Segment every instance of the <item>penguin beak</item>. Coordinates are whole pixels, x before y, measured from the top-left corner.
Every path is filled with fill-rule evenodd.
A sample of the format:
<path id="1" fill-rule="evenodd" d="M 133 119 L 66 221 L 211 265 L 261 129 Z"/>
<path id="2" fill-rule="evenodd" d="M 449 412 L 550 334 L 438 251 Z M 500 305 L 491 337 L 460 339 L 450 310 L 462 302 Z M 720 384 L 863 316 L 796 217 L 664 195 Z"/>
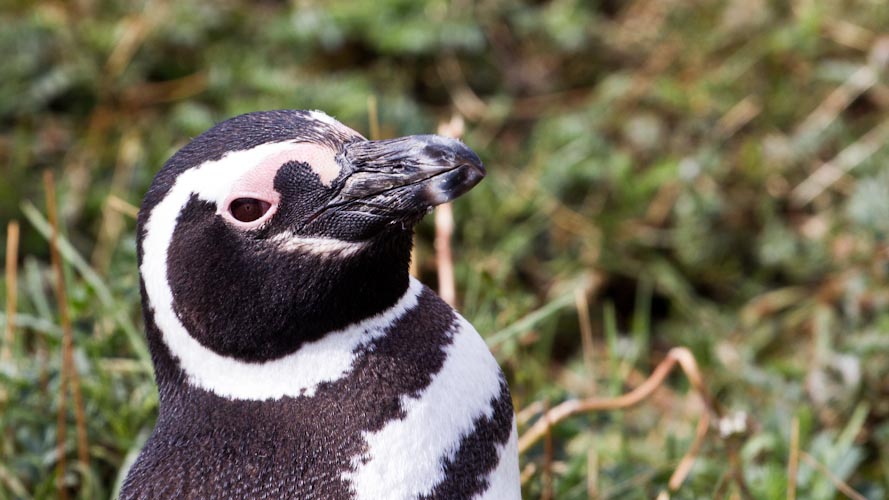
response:
<path id="1" fill-rule="evenodd" d="M 414 215 L 422 215 L 432 207 L 449 201 L 467 192 L 485 177 L 485 170 L 479 157 L 460 141 L 434 135 L 418 135 L 386 140 L 352 142 L 346 146 L 345 157 L 352 170 L 346 178 L 338 195 L 332 204 L 375 215 L 398 218 Z"/>

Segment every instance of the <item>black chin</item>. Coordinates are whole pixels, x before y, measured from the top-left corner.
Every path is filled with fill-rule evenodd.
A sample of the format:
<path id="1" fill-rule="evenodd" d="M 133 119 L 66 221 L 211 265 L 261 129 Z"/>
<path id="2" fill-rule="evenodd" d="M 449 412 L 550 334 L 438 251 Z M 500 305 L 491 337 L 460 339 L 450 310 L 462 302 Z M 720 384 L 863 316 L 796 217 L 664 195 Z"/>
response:
<path id="1" fill-rule="evenodd" d="M 302 229 L 301 234 L 331 238 L 344 241 L 373 243 L 373 247 L 381 244 L 385 247 L 390 240 L 407 238 L 408 242 L 412 236 L 414 227 L 423 217 L 428 210 L 423 212 L 411 211 L 381 213 L 377 208 L 365 206 L 335 207 L 327 210 L 316 218 L 313 222 Z"/>

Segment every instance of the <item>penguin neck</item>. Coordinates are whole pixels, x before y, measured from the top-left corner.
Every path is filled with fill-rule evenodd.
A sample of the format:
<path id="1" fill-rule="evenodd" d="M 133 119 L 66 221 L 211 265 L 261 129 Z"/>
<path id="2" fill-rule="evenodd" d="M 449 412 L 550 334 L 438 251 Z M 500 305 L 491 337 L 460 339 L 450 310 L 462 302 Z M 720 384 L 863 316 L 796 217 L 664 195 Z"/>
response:
<path id="1" fill-rule="evenodd" d="M 380 313 L 395 304 L 405 293 L 409 286 L 408 264 L 410 259 L 411 244 L 409 239 L 407 245 L 401 246 L 389 241 L 383 248 L 370 248 L 364 253 L 332 262 L 310 261 L 307 266 L 309 270 L 299 280 L 302 293 L 298 303 L 299 318 L 294 318 L 294 323 L 302 325 L 305 330 L 300 334 L 309 339 L 320 338 L 330 331 L 338 330 Z"/>
<path id="2" fill-rule="evenodd" d="M 294 349 L 266 359 L 245 361 L 219 352 L 189 336 L 184 343 L 174 335 L 161 330 L 148 303 L 144 303 L 149 346 L 152 354 L 162 407 L 169 407 L 172 399 L 203 391 L 232 400 L 263 400 L 310 395 L 314 387 L 349 367 L 354 350 L 364 338 L 378 334 L 401 314 L 415 305 L 421 285 L 410 278 L 407 269 L 410 252 L 409 240 L 404 248 L 385 248 L 323 270 L 329 273 L 328 280 L 318 279 L 301 283 L 301 287 L 310 292 L 302 296 L 313 302 L 299 305 L 299 310 L 305 312 L 293 321 L 291 334 L 301 338 Z M 404 255 L 392 254 L 400 249 Z"/>

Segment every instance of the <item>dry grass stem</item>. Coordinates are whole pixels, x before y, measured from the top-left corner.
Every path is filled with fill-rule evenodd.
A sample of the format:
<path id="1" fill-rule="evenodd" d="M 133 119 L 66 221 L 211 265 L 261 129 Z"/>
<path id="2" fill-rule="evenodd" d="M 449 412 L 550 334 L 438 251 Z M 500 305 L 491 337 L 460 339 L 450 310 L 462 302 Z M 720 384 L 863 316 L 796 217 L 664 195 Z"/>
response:
<path id="1" fill-rule="evenodd" d="M 465 122 L 461 114 L 454 114 L 448 121 L 440 123 L 437 130 L 437 134 L 454 139 L 460 139 L 463 135 L 465 131 Z"/>
<path id="2" fill-rule="evenodd" d="M 166 2 L 155 1 L 146 3 L 144 12 L 125 17 L 120 22 L 119 30 L 120 36 L 105 64 L 105 72 L 110 79 L 115 78 L 121 74 L 128 65 L 148 35 L 161 20 L 165 17 L 167 10 Z"/>
<path id="3" fill-rule="evenodd" d="M 706 407 L 706 413 L 702 415 L 697 427 L 696 437 L 689 449 L 681 460 L 678 468 L 671 477 L 670 487 L 675 490 L 685 478 L 693 463 L 708 429 L 711 415 L 715 416 L 717 411 L 704 384 L 695 359 L 687 348 L 679 347 L 670 350 L 665 358 L 657 365 L 649 378 L 642 384 L 631 392 L 615 398 L 590 398 L 582 400 L 568 400 L 547 411 L 539 420 L 520 437 L 518 445 L 519 453 L 524 453 L 550 431 L 551 427 L 572 416 L 587 412 L 622 409 L 634 406 L 649 397 L 664 381 L 675 365 L 679 364 L 695 390 L 702 399 Z"/>
<path id="4" fill-rule="evenodd" d="M 535 416 L 545 411 L 546 407 L 542 401 L 535 401 L 530 404 L 516 413 L 516 418 L 518 426 L 523 426 Z"/>
<path id="5" fill-rule="evenodd" d="M 544 444 L 544 452 L 542 472 L 542 487 L 541 500 L 553 500 L 554 496 L 553 487 L 553 468 L 554 452 L 552 434 L 552 426 L 548 425 L 546 429 Z M 549 414 L 549 405 L 547 401 L 545 411 L 542 418 L 546 420 Z"/>
<path id="6" fill-rule="evenodd" d="M 7 298 L 6 305 L 6 324 L 4 341 L 0 355 L 0 362 L 7 362 L 11 359 L 14 340 L 15 325 L 17 306 L 18 278 L 17 274 L 18 268 L 17 263 L 19 243 L 19 225 L 17 221 L 12 221 L 8 223 L 7 232 L 6 259 L 5 265 Z M 10 424 L 4 430 L 4 438 L 9 445 L 0 450 L 0 454 L 13 449 L 14 429 Z M 0 385 L 0 411 L 3 411 L 6 404 L 9 400 L 9 395 L 5 386 Z M 15 489 L 12 482 L 7 481 L 11 489 Z M 15 476 L 9 476 L 14 480 Z M 1 468 L 0 472 L 4 472 Z"/>
<path id="7" fill-rule="evenodd" d="M 30 495 L 23 483 L 2 464 L 0 464 L 0 484 L 5 484 L 10 492 L 12 493 L 11 498 L 28 498 Z"/>
<path id="8" fill-rule="evenodd" d="M 720 119 L 717 124 L 717 134 L 723 138 L 728 138 L 732 136 L 739 130 L 759 115 L 762 110 L 762 106 L 757 97 L 753 95 L 749 95 L 730 108 Z"/>
<path id="9" fill-rule="evenodd" d="M 479 121 L 487 115 L 487 105 L 470 87 L 456 57 L 450 55 L 441 60 L 437 66 L 437 71 L 449 94 L 454 106 L 460 114 L 473 121 Z"/>
<path id="10" fill-rule="evenodd" d="M 847 108 L 854 100 L 878 82 L 877 72 L 870 65 L 864 65 L 854 72 L 825 98 L 818 107 L 809 114 L 797 128 L 794 134 L 794 140 L 799 141 L 814 137 L 820 134 L 832 123 L 837 119 L 841 112 Z"/>
<path id="11" fill-rule="evenodd" d="M 377 140 L 381 139 L 380 125 L 378 111 L 378 103 L 376 95 L 370 94 L 367 98 L 368 117 L 369 125 L 369 135 L 371 140 Z"/>
<path id="12" fill-rule="evenodd" d="M 705 411 L 701 415 L 696 427 L 695 437 L 687 452 L 682 458 L 670 478 L 668 484 L 671 491 L 677 491 L 690 472 L 698 455 L 709 428 L 710 420 L 710 414 Z"/>
<path id="13" fill-rule="evenodd" d="M 863 27 L 845 20 L 829 18 L 825 20 L 823 29 L 828 37 L 837 43 L 857 50 L 866 51 L 870 48 L 875 37 L 874 32 Z"/>
<path id="14" fill-rule="evenodd" d="M 589 500 L 596 500 L 599 496 L 599 488 L 598 481 L 599 477 L 598 454 L 594 448 L 590 448 L 587 453 L 587 476 L 586 480 L 587 494 Z"/>
<path id="15" fill-rule="evenodd" d="M 675 182 L 665 182 L 658 190 L 656 194 L 646 209 L 645 221 L 647 225 L 658 227 L 664 225 L 672 214 L 675 204 L 681 193 L 680 185 Z"/>
<path id="16" fill-rule="evenodd" d="M 582 288 L 577 288 L 575 294 L 575 303 L 577 311 L 581 337 L 583 358 L 586 369 L 590 377 L 590 393 L 596 394 L 596 384 L 594 367 L 595 363 L 595 351 L 592 325 L 590 317 L 586 291 Z"/>
<path id="17" fill-rule="evenodd" d="M 208 74 L 202 70 L 190 75 L 171 80 L 141 83 L 127 88 L 123 93 L 122 100 L 132 106 L 147 106 L 186 99 L 201 93 L 207 89 L 209 80 Z"/>
<path id="18" fill-rule="evenodd" d="M 116 211 L 133 219 L 138 217 L 139 208 L 123 199 L 113 194 L 108 196 L 106 202 L 108 207 Z"/>
<path id="19" fill-rule="evenodd" d="M 846 173 L 865 161 L 889 142 L 889 120 L 886 120 L 873 128 L 857 141 L 846 147 L 831 160 L 823 164 L 814 172 L 794 189 L 791 195 L 792 201 L 799 206 L 806 205 L 843 177 Z"/>
<path id="20" fill-rule="evenodd" d="M 120 140 L 117 160 L 112 177 L 110 190 L 111 194 L 107 196 L 103 205 L 101 221 L 98 237 L 91 259 L 92 267 L 102 274 L 106 273 L 113 253 L 125 228 L 125 223 L 122 216 L 125 213 L 112 207 L 112 199 L 121 200 L 112 193 L 124 192 L 131 180 L 134 168 L 143 151 L 139 136 L 135 129 L 129 129 Z"/>
<path id="21" fill-rule="evenodd" d="M 661 1 L 647 0 L 639 0 L 628 2 L 628 6 L 615 21 L 616 27 L 619 31 L 615 34 L 616 42 L 623 44 L 632 44 L 637 43 L 641 44 L 656 38 L 663 28 L 664 23 L 670 11 L 678 2 L 674 0 Z"/>
<path id="22" fill-rule="evenodd" d="M 443 300 L 452 306 L 456 306 L 456 290 L 451 242 L 454 226 L 454 221 L 451 203 L 446 203 L 437 207 L 435 211 L 435 239 L 434 243 L 439 287 L 439 293 Z M 464 129 L 464 123 L 460 115 L 454 115 L 450 121 L 440 124 L 438 128 L 438 134 L 456 139 L 462 136 Z"/>
<path id="23" fill-rule="evenodd" d="M 6 303 L 6 324 L 4 341 L 2 354 L 0 354 L 0 360 L 7 361 L 10 359 L 14 340 L 15 320 L 17 308 L 17 289 L 18 291 L 17 265 L 19 242 L 19 225 L 17 221 L 12 221 L 8 223 L 7 232 L 6 257 L 5 265 L 7 298 Z"/>
<path id="24" fill-rule="evenodd" d="M 78 458 L 82 466 L 87 470 L 89 460 L 84 407 L 79 378 L 74 364 L 73 351 L 73 332 L 67 305 L 67 297 L 59 245 L 59 233 L 58 214 L 53 177 L 49 170 L 43 174 L 46 195 L 47 215 L 51 227 L 50 244 L 50 256 L 55 278 L 55 291 L 58 304 L 62 333 L 62 364 L 59 400 L 58 429 L 59 438 L 57 443 L 60 463 L 59 474 L 60 481 L 63 479 L 65 468 L 65 436 L 67 401 L 67 387 L 69 383 L 73 394 L 77 441 Z M 60 493 L 64 494 L 64 489 L 60 483 Z"/>
<path id="25" fill-rule="evenodd" d="M 520 482 L 523 486 L 536 474 L 537 468 L 536 464 L 532 462 L 528 462 L 522 469 L 520 473 Z"/>
<path id="26" fill-rule="evenodd" d="M 788 464 L 788 479 L 787 500 L 796 500 L 797 481 L 799 465 L 799 418 L 795 415 L 791 422 L 790 446 Z"/>
<path id="27" fill-rule="evenodd" d="M 68 322 L 64 286 L 59 285 L 63 277 L 63 273 L 55 272 L 57 284 L 56 289 L 56 294 L 59 305 L 61 320 L 63 326 L 62 359 L 59 377 L 60 378 L 58 399 L 56 452 L 57 456 L 56 474 L 58 499 L 68 500 L 68 493 L 64 483 L 67 466 L 66 446 L 67 436 L 67 387 L 70 369 L 68 356 L 66 355 L 70 341 L 70 328 L 64 328 Z M 50 238 L 50 251 L 54 271 L 62 266 L 56 266 L 56 262 L 61 260 L 58 255 L 56 215 L 53 186 L 51 173 L 47 171 L 44 176 L 44 181 L 46 189 L 47 205 L 52 230 Z"/>
<path id="28" fill-rule="evenodd" d="M 70 151 L 66 154 L 62 176 L 67 184 L 66 199 L 64 210 L 67 214 L 81 214 L 91 189 L 94 185 L 93 177 L 96 173 L 94 166 L 100 162 L 99 157 L 113 134 L 109 131 L 113 129 L 116 120 L 115 111 L 107 105 L 100 103 L 92 111 L 86 127 L 85 138 Z"/>
<path id="29" fill-rule="evenodd" d="M 452 306 L 456 306 L 456 292 L 452 251 L 451 250 L 451 240 L 454 226 L 453 211 L 450 203 L 445 203 L 435 208 L 435 246 L 439 289 L 439 293 L 443 300 Z"/>
<path id="30" fill-rule="evenodd" d="M 800 458 L 817 470 L 830 480 L 833 485 L 842 493 L 847 497 L 856 500 L 868 500 L 865 496 L 855 490 L 843 480 L 833 474 L 830 470 L 811 455 L 804 451 L 800 451 Z"/>

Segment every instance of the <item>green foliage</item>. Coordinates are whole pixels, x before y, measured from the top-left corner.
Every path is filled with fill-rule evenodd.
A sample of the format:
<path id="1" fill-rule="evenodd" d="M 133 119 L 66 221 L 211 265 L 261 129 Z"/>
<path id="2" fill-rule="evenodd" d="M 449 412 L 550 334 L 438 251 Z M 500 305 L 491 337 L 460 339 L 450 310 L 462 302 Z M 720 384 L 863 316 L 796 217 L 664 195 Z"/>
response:
<path id="1" fill-rule="evenodd" d="M 14 218 L 22 222 L 17 323 L 10 359 L 0 359 L 0 498 L 54 498 L 61 335 L 48 260 L 40 171 L 56 171 L 63 219 L 62 248 L 90 441 L 89 470 L 70 467 L 64 481 L 76 498 L 109 498 L 153 424 L 158 403 L 141 328 L 133 223 L 124 203 L 137 206 L 153 175 L 174 150 L 218 121 L 242 112 L 276 108 L 319 108 L 361 131 L 369 132 L 368 98 L 375 97 L 383 136 L 430 132 L 456 109 L 468 119 L 464 141 L 480 153 L 491 174 L 456 205 L 455 251 L 461 310 L 483 332 L 509 375 L 517 409 L 595 395 L 617 395 L 637 386 L 672 346 L 687 346 L 695 355 L 707 385 L 728 416 L 747 415 L 746 429 L 724 436 L 712 428 L 688 478 L 672 498 L 786 498 L 792 421 L 799 421 L 799 450 L 870 499 L 889 495 L 889 251 L 889 176 L 882 170 L 889 159 L 887 45 L 888 8 L 875 1 L 778 2 L 741 0 L 708 3 L 553 0 L 543 2 L 396 0 L 369 2 L 124 1 L 62 2 L 19 0 L 0 6 L 0 231 Z M 552 429 L 552 494 L 559 499 L 585 499 L 593 486 L 599 498 L 652 498 L 662 491 L 692 439 L 702 408 L 683 376 L 675 375 L 653 397 L 631 410 L 578 415 Z M 799 461 L 797 498 L 837 498 L 836 483 L 808 460 Z M 540 443 L 522 456 L 527 498 L 544 496 L 548 456 Z M 585 362 L 574 301 L 578 288 L 588 290 L 595 351 Z M 422 280 L 435 283 L 431 223 L 419 226 L 418 262 Z M 76 463 L 73 415 L 69 415 L 67 458 Z M 831 179 L 808 197 L 812 179 Z"/>

